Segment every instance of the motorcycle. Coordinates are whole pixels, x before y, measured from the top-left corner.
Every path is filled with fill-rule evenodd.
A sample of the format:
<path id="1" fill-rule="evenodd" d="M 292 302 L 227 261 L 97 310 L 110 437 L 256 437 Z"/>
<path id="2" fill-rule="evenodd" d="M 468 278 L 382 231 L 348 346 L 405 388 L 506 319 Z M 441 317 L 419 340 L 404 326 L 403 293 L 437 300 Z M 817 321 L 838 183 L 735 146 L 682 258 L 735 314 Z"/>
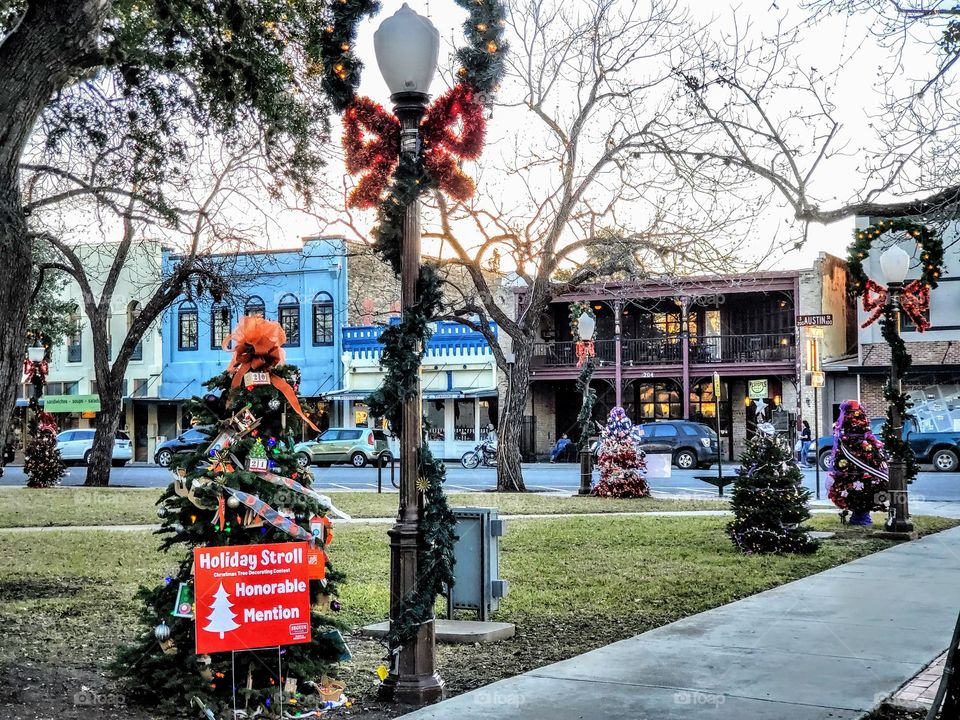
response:
<path id="1" fill-rule="evenodd" d="M 467 469 L 472 469 L 477 467 L 482 464 L 485 467 L 494 467 L 496 464 L 497 447 L 488 441 L 484 441 L 479 444 L 471 451 L 466 452 L 461 458 L 461 465 Z"/>

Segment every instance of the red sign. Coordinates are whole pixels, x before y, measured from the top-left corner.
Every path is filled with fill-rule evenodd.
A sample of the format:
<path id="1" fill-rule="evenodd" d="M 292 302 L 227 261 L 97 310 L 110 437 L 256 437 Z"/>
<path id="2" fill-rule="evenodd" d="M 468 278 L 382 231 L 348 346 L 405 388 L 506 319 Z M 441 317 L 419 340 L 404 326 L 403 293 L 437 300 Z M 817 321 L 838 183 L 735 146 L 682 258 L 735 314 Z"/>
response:
<path id="1" fill-rule="evenodd" d="M 309 584 L 308 544 L 304 542 L 196 548 L 194 552 L 196 654 L 204 654 L 310 642 L 311 636 Z"/>

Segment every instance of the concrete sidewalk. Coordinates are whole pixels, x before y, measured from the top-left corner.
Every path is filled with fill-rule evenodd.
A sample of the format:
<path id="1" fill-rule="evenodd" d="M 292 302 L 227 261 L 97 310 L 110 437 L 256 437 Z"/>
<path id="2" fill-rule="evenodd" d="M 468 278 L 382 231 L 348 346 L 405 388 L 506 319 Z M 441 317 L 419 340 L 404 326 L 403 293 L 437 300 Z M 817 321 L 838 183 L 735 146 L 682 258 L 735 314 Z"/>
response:
<path id="1" fill-rule="evenodd" d="M 494 684 L 404 716 L 409 720 L 470 720 L 482 718 L 538 720 L 691 720 L 842 720 L 860 718 L 917 673 L 948 645 L 960 605 L 960 527 L 887 550 L 564 661 Z"/>

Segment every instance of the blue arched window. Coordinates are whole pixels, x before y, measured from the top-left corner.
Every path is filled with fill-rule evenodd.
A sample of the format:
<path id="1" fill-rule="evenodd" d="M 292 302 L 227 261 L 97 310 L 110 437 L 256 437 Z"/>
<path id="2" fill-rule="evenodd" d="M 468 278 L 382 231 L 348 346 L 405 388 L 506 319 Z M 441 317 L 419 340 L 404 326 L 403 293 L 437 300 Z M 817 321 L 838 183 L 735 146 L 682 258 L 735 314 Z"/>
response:
<path id="1" fill-rule="evenodd" d="M 325 292 L 320 292 L 314 297 L 312 307 L 313 345 L 318 346 L 328 346 L 334 344 L 334 305 L 332 296 Z"/>
<path id="2" fill-rule="evenodd" d="M 211 308 L 211 349 L 221 349 L 224 341 L 230 334 L 231 330 L 231 308 L 225 303 L 214 303 Z"/>
<path id="3" fill-rule="evenodd" d="M 179 306 L 178 313 L 178 349 L 182 351 L 192 351 L 198 349 L 198 314 L 196 304 L 191 301 L 185 301 Z"/>
<path id="4" fill-rule="evenodd" d="M 286 335 L 286 340 L 285 347 L 298 347 L 300 344 L 300 305 L 295 296 L 291 294 L 287 294 L 282 297 L 278 305 L 278 322 L 282 327 Z"/>
<path id="5" fill-rule="evenodd" d="M 244 314 L 247 316 L 253 316 L 262 318 L 266 317 L 264 300 L 258 296 L 252 296 L 245 302 Z"/>

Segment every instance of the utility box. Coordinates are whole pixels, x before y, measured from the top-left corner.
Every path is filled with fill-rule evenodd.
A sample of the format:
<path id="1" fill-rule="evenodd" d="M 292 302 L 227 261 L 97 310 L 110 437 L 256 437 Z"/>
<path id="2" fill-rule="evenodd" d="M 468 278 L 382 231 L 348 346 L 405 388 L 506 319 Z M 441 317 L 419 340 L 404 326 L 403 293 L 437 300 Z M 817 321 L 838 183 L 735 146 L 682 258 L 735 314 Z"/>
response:
<path id="1" fill-rule="evenodd" d="M 498 518 L 498 511 L 493 508 L 468 508 L 452 508 L 456 521 L 456 531 L 457 539 L 454 550 L 455 562 L 455 585 L 447 592 L 447 616 L 452 619 L 454 610 L 471 610 L 477 612 L 477 619 L 484 622 L 489 621 L 491 612 L 499 608 L 499 600 L 507 594 L 509 584 L 499 576 L 500 539 L 505 531 L 505 521 Z"/>

